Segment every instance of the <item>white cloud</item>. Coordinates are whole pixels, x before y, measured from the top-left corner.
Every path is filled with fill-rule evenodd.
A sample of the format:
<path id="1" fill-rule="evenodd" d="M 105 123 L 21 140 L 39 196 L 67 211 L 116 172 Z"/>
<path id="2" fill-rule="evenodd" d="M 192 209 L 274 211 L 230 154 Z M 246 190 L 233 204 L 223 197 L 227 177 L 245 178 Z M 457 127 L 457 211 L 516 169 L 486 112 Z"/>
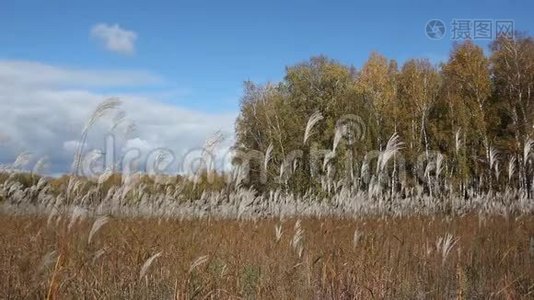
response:
<path id="1" fill-rule="evenodd" d="M 25 85 L 58 86 L 97 87 L 136 86 L 161 83 L 163 80 L 157 76 L 143 71 L 127 71 L 105 70 L 84 70 L 72 68 L 64 68 L 31 61 L 15 60 L 0 60 L 0 81 L 5 84 L 16 85 Z"/>
<path id="2" fill-rule="evenodd" d="M 138 150 L 146 152 L 151 150 L 157 145 L 154 145 L 147 141 L 138 137 L 134 137 L 136 138 L 128 139 L 126 142 L 122 150 L 124 151 L 124 152 L 129 150 L 130 149 L 138 149 Z"/>
<path id="3" fill-rule="evenodd" d="M 126 124 L 116 129 L 116 152 L 124 152 L 134 147 L 145 153 L 159 147 L 163 147 L 172 151 L 178 159 L 190 150 L 201 147 L 206 138 L 218 130 L 222 131 L 228 138 L 221 148 L 227 149 L 232 142 L 235 113 L 207 113 L 157 101 L 146 96 L 133 94 L 111 95 L 91 91 L 86 85 L 89 80 L 91 87 L 128 85 L 134 82 L 151 82 L 151 77 L 145 78 L 137 73 L 110 71 L 75 70 L 37 63 L 0 62 L 0 110 L 4 114 L 0 120 L 1 137 L 0 150 L 0 163 L 11 163 L 19 153 L 26 152 L 34 153 L 34 157 L 49 156 L 52 167 L 50 173 L 59 173 L 68 171 L 72 162 L 72 156 L 84 124 L 99 103 L 110 96 L 119 96 L 123 102 L 121 108 L 126 114 L 128 120 L 135 122 L 135 135 L 125 136 Z M 89 134 L 85 149 L 90 150 L 94 148 L 104 150 L 105 138 L 113 124 L 111 116 L 99 121 Z M 124 79 L 117 78 L 115 74 L 122 74 Z M 38 76 L 32 73 L 39 69 Z"/>
<path id="4" fill-rule="evenodd" d="M 107 50 L 121 54 L 133 54 L 135 51 L 135 42 L 137 38 L 137 33 L 133 31 L 126 30 L 122 28 L 117 24 L 111 25 L 104 23 L 100 23 L 93 26 L 91 30 L 91 36 L 101 41 L 104 45 Z"/>
<path id="5" fill-rule="evenodd" d="M 72 140 L 68 141 L 65 141 L 63 144 L 63 149 L 69 153 L 74 154 L 76 150 L 81 145 L 80 141 L 76 140 Z M 84 145 L 85 147 L 85 144 Z"/>

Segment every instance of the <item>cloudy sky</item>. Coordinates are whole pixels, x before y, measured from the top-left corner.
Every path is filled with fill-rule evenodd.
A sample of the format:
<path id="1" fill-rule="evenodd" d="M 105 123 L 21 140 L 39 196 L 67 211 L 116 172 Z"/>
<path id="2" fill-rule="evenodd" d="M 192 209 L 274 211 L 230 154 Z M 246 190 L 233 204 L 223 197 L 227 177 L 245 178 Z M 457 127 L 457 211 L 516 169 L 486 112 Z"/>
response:
<path id="1" fill-rule="evenodd" d="M 160 147 L 170 149 L 178 155 L 201 146 L 206 138 L 220 130 L 227 137 L 220 150 L 232 143 L 233 123 L 238 112 L 242 82 L 249 79 L 258 82 L 282 80 L 285 66 L 305 60 L 314 55 L 325 54 L 344 63 L 360 66 L 374 49 L 401 62 L 411 57 L 426 57 L 437 63 L 446 59 L 453 40 L 449 27 L 455 19 L 483 20 L 513 20 L 516 29 L 533 33 L 532 1 L 513 0 L 487 1 L 422 1 L 409 5 L 392 0 L 371 1 L 367 3 L 307 0 L 281 1 L 172 1 L 100 1 L 15 1 L 0 1 L 0 137 L 0 164 L 12 163 L 21 152 L 32 152 L 35 160 L 48 155 L 51 165 L 47 173 L 59 174 L 68 170 L 83 126 L 97 105 L 108 97 L 120 97 L 127 124 L 135 123 L 136 131 L 127 133 L 120 128 L 114 129 L 119 149 L 137 148 L 147 151 Z M 87 148 L 102 148 L 111 126 L 111 115 L 96 125 L 89 135 Z M 440 40 L 428 39 L 424 28 L 430 19 L 441 19 L 448 28 Z M 486 47 L 488 41 L 476 41 Z"/>

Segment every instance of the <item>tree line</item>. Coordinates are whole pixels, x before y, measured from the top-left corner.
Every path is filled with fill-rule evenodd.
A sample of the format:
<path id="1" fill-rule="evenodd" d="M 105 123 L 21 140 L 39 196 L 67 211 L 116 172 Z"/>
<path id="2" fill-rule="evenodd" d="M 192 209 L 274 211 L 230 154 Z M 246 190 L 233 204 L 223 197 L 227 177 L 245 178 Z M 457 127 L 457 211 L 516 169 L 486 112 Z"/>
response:
<path id="1" fill-rule="evenodd" d="M 487 56 L 481 47 L 470 41 L 454 44 L 447 61 L 437 65 L 424 58 L 409 59 L 400 66 L 394 61 L 374 51 L 360 69 L 345 65 L 324 56 L 313 57 L 309 60 L 286 68 L 285 76 L 281 82 L 261 84 L 245 82 L 238 118 L 236 122 L 235 165 L 246 173 L 246 183 L 261 192 L 279 188 L 304 193 L 311 190 L 337 190 L 341 185 L 364 190 L 375 184 L 392 192 L 400 192 L 414 186 L 423 187 L 427 193 L 445 190 L 466 193 L 470 190 L 498 192 L 513 188 L 531 194 L 534 168 L 531 158 L 534 130 L 534 39 L 526 34 L 516 34 L 513 38 L 501 37 L 491 42 Z M 404 177 L 400 169 L 401 164 L 405 172 Z"/>

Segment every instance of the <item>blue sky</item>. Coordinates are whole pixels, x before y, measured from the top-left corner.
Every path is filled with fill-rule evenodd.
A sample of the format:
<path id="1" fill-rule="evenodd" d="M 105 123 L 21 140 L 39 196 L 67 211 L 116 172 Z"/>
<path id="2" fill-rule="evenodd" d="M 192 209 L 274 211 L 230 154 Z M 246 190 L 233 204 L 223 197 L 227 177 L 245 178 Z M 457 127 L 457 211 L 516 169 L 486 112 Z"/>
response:
<path id="1" fill-rule="evenodd" d="M 517 29 L 534 32 L 534 1 L 423 1 L 406 4 L 399 1 L 303 1 L 299 0 L 281 1 L 99 1 L 23 1 L 3 1 L 0 5 L 0 60 L 26 60 L 76 68 L 146 70 L 163 78 L 159 84 L 150 86 L 128 87 L 128 91 L 152 93 L 162 100 L 201 110 L 212 111 L 232 111 L 237 109 L 243 81 L 248 79 L 260 82 L 281 80 L 284 72 L 284 67 L 305 60 L 314 55 L 323 54 L 345 63 L 361 66 L 371 51 L 375 50 L 401 62 L 410 57 L 427 57 L 434 61 L 447 57 L 452 43 L 448 36 L 439 41 L 429 40 L 424 33 L 424 26 L 429 19 L 439 18 L 448 25 L 455 18 L 488 19 L 513 19 Z M 134 55 L 120 55 L 104 50 L 90 36 L 89 31 L 96 23 L 116 24 L 137 34 Z"/>
<path id="2" fill-rule="evenodd" d="M 349 2 L 300 0 L 238 1 L 100 1 L 56 1 L 2 0 L 0 4 L 0 109 L 0 164 L 13 162 L 20 153 L 31 152 L 35 158 L 47 156 L 52 166 L 49 173 L 57 174 L 68 171 L 81 129 L 94 108 L 108 96 L 119 96 L 124 102 L 124 109 L 137 129 L 135 136 L 119 135 L 116 153 L 135 148 L 147 153 L 161 146 L 183 157 L 193 149 L 198 149 L 208 137 L 219 131 L 227 137 L 220 151 L 224 157 L 232 144 L 234 121 L 238 113 L 243 81 L 250 80 L 261 83 L 282 80 L 286 67 L 322 54 L 346 64 L 361 67 L 373 50 L 402 62 L 413 57 L 425 57 L 436 63 L 446 59 L 452 45 L 450 26 L 453 19 L 513 19 L 516 29 L 534 33 L 534 2 L 514 0 L 488 1 L 424 1 L 405 4 L 400 1 L 353 1 Z M 430 19 L 442 19 L 447 27 L 446 36 L 440 40 L 430 40 L 425 33 L 425 26 Z M 96 126 L 87 143 L 87 148 L 103 149 L 103 137 L 109 132 L 105 122 Z M 480 42 L 486 49 L 488 42 Z"/>

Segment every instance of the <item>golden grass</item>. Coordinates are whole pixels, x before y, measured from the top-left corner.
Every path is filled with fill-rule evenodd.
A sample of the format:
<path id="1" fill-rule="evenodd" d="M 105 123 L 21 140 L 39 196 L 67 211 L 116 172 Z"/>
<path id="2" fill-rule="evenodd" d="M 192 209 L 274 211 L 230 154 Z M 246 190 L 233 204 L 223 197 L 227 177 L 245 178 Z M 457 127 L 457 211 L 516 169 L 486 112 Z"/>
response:
<path id="1" fill-rule="evenodd" d="M 376 218 L 359 220 L 327 219 L 301 219 L 301 244 L 303 248 L 300 259 L 298 248 L 293 246 L 296 219 L 247 221 L 219 220 L 194 220 L 184 221 L 148 219 L 112 219 L 95 233 L 90 244 L 87 240 L 95 219 L 83 220 L 68 228 L 69 218 L 53 219 L 0 215 L 0 299 L 39 298 L 62 299 L 68 298 L 109 299 L 125 298 L 150 299 L 260 298 L 265 299 L 415 299 L 450 298 L 467 299 L 492 297 L 513 299 L 534 297 L 534 254 L 529 251 L 529 240 L 534 234 L 534 219 L 531 215 L 515 218 L 489 217 L 485 219 L 473 216 L 451 218 L 441 217 Z M 446 258 L 436 246 L 436 241 L 449 233 L 454 238 L 452 247 Z M 281 238 L 277 242 L 276 227 L 280 223 L 282 228 Z M 352 242 L 357 228 L 357 243 Z"/>

